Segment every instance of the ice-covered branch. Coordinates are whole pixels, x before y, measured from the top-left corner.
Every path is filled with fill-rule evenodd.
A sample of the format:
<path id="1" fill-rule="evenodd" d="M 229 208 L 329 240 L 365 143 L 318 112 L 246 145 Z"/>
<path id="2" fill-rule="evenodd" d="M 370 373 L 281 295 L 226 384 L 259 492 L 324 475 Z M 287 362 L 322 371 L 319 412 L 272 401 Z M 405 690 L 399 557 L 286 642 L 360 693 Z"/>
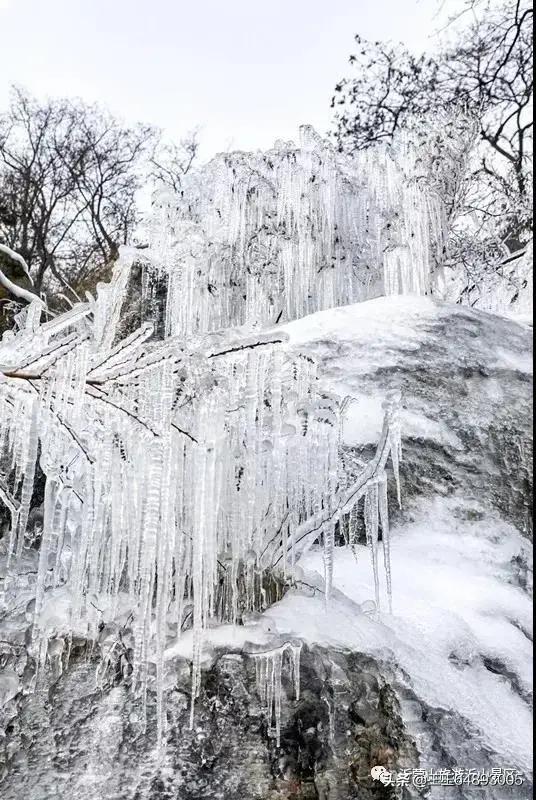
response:
<path id="1" fill-rule="evenodd" d="M 385 470 L 387 459 L 391 456 L 399 503 L 400 495 L 399 466 L 401 454 L 400 426 L 398 420 L 398 397 L 387 402 L 382 431 L 375 455 L 366 465 L 349 487 L 339 490 L 331 499 L 329 505 L 305 520 L 293 530 L 291 536 L 282 538 L 280 528 L 263 551 L 263 560 L 274 569 L 291 558 L 296 559 L 316 541 L 323 538 L 325 559 L 325 583 L 326 601 L 329 602 L 332 584 L 333 564 L 334 532 L 344 516 L 351 517 L 361 499 L 365 498 L 364 516 L 367 540 L 370 547 L 376 586 L 376 606 L 380 607 L 377 555 L 378 541 L 378 525 L 381 524 L 389 606 L 392 607 L 389 547 L 389 524 L 387 508 L 387 478 Z"/>

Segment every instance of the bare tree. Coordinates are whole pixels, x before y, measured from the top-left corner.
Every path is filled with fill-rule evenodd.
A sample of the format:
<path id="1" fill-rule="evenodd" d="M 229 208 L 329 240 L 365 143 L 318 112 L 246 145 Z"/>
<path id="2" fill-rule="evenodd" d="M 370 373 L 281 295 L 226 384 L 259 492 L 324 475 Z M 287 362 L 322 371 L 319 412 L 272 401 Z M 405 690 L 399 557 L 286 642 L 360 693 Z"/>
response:
<path id="1" fill-rule="evenodd" d="M 65 287 L 80 284 L 91 271 L 113 260 L 120 245 L 130 241 L 138 220 L 136 196 L 144 170 L 144 163 L 153 153 L 158 137 L 154 129 L 143 124 L 127 128 L 99 108 L 68 100 L 51 100 L 40 104 L 21 89 L 13 89 L 11 106 L 0 118 L 0 241 L 21 255 L 29 266 L 36 290 L 42 293 L 53 278 Z"/>

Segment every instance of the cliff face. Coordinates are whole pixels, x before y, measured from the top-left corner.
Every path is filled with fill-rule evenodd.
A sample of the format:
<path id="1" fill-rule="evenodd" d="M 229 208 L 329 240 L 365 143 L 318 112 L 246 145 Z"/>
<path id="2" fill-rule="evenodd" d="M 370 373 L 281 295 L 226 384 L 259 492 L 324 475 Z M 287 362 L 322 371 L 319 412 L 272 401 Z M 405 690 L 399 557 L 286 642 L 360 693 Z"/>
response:
<path id="1" fill-rule="evenodd" d="M 383 610 L 377 615 L 369 602 L 375 591 L 365 547 L 340 547 L 335 558 L 333 599 L 326 611 L 323 595 L 321 550 L 307 552 L 283 597 L 262 615 L 206 644 L 202 685 L 191 731 L 189 725 L 190 678 L 187 654 L 171 630 L 167 658 L 167 739 L 163 753 L 157 754 L 153 695 L 150 691 L 145 729 L 139 699 L 130 694 L 129 635 L 119 631 L 104 673 L 96 656 L 109 645 L 111 633 L 103 625 L 98 642 L 65 639 L 60 608 L 45 672 L 36 678 L 31 647 L 31 615 L 25 613 L 35 567 L 30 550 L 19 575 L 4 579 L 0 628 L 1 798 L 37 800 L 157 800 L 215 800 L 367 800 L 371 798 L 529 798 L 530 746 L 531 437 L 531 335 L 527 327 L 484 313 L 414 297 L 397 297 L 321 312 L 286 326 L 291 346 L 316 358 L 323 390 L 357 398 L 347 406 L 343 435 L 347 470 L 358 470 L 374 449 L 381 424 L 381 402 L 389 391 L 402 390 L 402 508 L 393 513 L 392 561 L 393 613 L 388 613 L 382 581 Z M 267 635 L 302 642 L 299 699 L 287 668 L 283 667 L 280 747 L 259 696 L 252 645 Z M 427 795 L 412 785 L 394 789 L 372 781 L 369 770 L 377 764 L 396 771 L 415 768 L 517 768 L 526 776 L 522 787 L 431 787 Z"/>
<path id="2" fill-rule="evenodd" d="M 11 761 L 2 796 L 9 799 L 26 795 L 40 800 L 63 797 L 98 799 L 155 798 L 178 798 L 190 800 L 209 798 L 334 798 L 391 796 L 371 792 L 370 766 L 387 758 L 409 766 L 417 763 L 416 749 L 404 732 L 398 710 L 395 692 L 373 658 L 315 647 L 304 650 L 301 669 L 304 686 L 300 701 L 295 701 L 290 683 L 285 680 L 281 746 L 268 736 L 266 720 L 255 690 L 255 670 L 251 659 L 240 653 L 220 653 L 203 675 L 203 685 L 193 730 L 189 729 L 189 676 L 184 670 L 169 694 L 169 718 L 168 745 L 160 761 L 156 751 L 154 717 L 150 713 L 145 733 L 142 729 L 139 705 L 120 680 L 112 678 L 100 691 L 95 688 L 96 665 L 86 653 L 75 655 L 65 676 L 17 702 L 17 716 L 11 723 L 7 734 L 8 748 L 19 752 Z"/>

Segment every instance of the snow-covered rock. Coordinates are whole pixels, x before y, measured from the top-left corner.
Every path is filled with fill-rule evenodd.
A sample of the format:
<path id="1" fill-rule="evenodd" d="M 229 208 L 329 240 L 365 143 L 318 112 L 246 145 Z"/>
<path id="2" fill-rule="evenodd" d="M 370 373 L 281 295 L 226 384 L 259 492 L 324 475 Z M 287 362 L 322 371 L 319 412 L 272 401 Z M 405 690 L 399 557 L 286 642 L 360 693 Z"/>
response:
<path id="1" fill-rule="evenodd" d="M 526 326 L 511 320 L 461 306 L 445 304 L 427 297 L 396 296 L 321 312 L 284 326 L 293 347 L 318 359 L 322 385 L 326 390 L 350 397 L 345 416 L 343 435 L 351 457 L 364 457 L 379 437 L 382 421 L 381 402 L 391 390 L 402 391 L 401 417 L 404 443 L 403 494 L 447 495 L 456 492 L 497 510 L 527 534 L 531 533 L 532 505 L 529 489 L 532 484 L 532 333 Z"/>

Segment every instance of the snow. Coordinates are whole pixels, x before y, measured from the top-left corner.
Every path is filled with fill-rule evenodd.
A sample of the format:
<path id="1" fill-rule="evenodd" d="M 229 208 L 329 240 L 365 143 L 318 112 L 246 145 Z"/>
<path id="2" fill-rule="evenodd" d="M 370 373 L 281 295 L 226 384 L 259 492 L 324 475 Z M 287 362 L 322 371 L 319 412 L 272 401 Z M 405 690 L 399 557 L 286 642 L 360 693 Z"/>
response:
<path id="1" fill-rule="evenodd" d="M 289 347 L 306 351 L 322 363 L 320 380 L 327 390 L 350 399 L 343 412 L 342 439 L 345 444 L 351 446 L 370 444 L 378 441 L 383 422 L 381 407 L 384 397 L 378 390 L 372 391 L 362 382 L 362 377 L 372 375 L 377 371 L 396 366 L 400 360 L 400 351 L 418 356 L 420 348 L 429 340 L 429 327 L 447 312 L 437 302 L 427 297 L 402 295 L 374 299 L 354 305 L 324 310 L 282 326 L 283 332 L 289 336 Z M 440 421 L 431 419 L 409 408 L 401 407 L 400 422 L 406 435 L 433 439 L 456 448 L 460 446 L 456 436 Z"/>
<path id="2" fill-rule="evenodd" d="M 341 338 L 344 332 L 345 337 L 358 343 L 363 335 L 368 339 L 376 339 L 376 333 L 382 333 L 381 342 L 383 347 L 398 347 L 400 335 L 408 346 L 417 348 L 427 335 L 423 332 L 415 331 L 417 322 L 423 329 L 426 322 L 436 319 L 442 312 L 443 305 L 429 297 L 411 294 L 371 299 L 367 302 L 328 309 L 310 315 L 302 319 L 287 323 L 283 328 L 289 334 L 291 342 L 297 345 L 317 339 Z M 365 365 L 364 370 L 369 371 L 369 366 Z"/>
<path id="3" fill-rule="evenodd" d="M 428 297 L 413 295 L 400 295 L 377 298 L 356 304 L 323 310 L 277 328 L 289 336 L 290 345 L 313 353 L 318 358 L 329 356 L 330 362 L 323 373 L 341 395 L 354 388 L 360 375 L 370 375 L 378 370 L 396 366 L 402 353 L 418 357 L 423 346 L 429 342 L 434 329 L 456 317 L 465 318 L 468 312 L 463 306 L 447 304 Z M 517 353 L 514 348 L 499 344 L 486 357 L 487 367 L 532 373 L 532 360 L 527 353 Z M 475 321 L 481 320 L 487 324 L 500 319 L 486 313 L 476 311 Z M 350 380 L 345 381 L 339 363 L 346 359 L 346 374 Z M 464 353 L 452 353 L 461 362 Z M 360 394 L 356 393 L 357 402 L 365 403 Z M 356 354 L 352 360 L 350 350 Z"/>
<path id="4" fill-rule="evenodd" d="M 0 284 L 4 286 L 14 297 L 22 299 L 29 303 L 33 302 L 37 302 L 44 306 L 44 303 L 33 293 L 28 291 L 22 287 L 10 280 L 0 268 Z"/>
<path id="5" fill-rule="evenodd" d="M 22 299 L 29 303 L 35 302 L 41 306 L 45 305 L 37 295 L 20 286 L 8 278 L 4 271 L 0 267 L 0 285 L 3 285 L 13 297 Z M 21 255 L 17 253 L 6 245 L 0 243 L 0 254 L 3 254 L 18 264 L 25 274 L 30 283 L 33 284 L 27 263 Z"/>
<path id="6" fill-rule="evenodd" d="M 215 627 L 210 627 L 205 630 L 203 640 L 203 649 L 208 656 L 214 648 L 220 648 L 229 651 L 247 651 L 251 645 L 268 645 L 270 640 L 274 638 L 275 627 L 268 624 L 264 625 L 260 624 L 252 625 L 220 624 Z M 178 657 L 191 661 L 193 659 L 194 637 L 194 630 L 188 630 L 175 640 L 169 644 L 165 651 L 165 660 L 171 660 Z"/>
<path id="7" fill-rule="evenodd" d="M 347 406 L 343 415 L 342 432 L 342 441 L 349 446 L 360 446 L 372 444 L 378 441 L 382 429 L 383 419 L 381 408 L 384 397 L 379 393 L 368 393 L 362 392 L 361 396 L 353 400 Z M 431 419 L 423 414 L 419 414 L 408 408 L 402 408 L 399 413 L 401 426 L 407 438 L 414 438 L 429 439 L 456 449 L 461 449 L 462 445 L 458 437 L 445 424 L 438 420 Z M 342 383 L 329 381 L 331 387 L 347 394 L 352 390 L 350 386 L 346 386 Z M 354 363 L 360 363 L 357 358 Z M 353 369 L 353 363 L 349 367 Z"/>
<path id="8" fill-rule="evenodd" d="M 322 380 L 341 396 L 355 397 L 358 403 L 363 402 L 360 377 L 398 365 L 401 352 L 414 357 L 417 364 L 421 349 L 429 340 L 431 326 L 443 317 L 448 316 L 450 309 L 429 298 L 411 295 L 383 297 L 352 305 L 324 310 L 281 327 L 289 337 L 290 345 L 297 350 L 304 349 L 317 359 L 323 361 Z"/>
<path id="9" fill-rule="evenodd" d="M 528 695 L 532 686 L 531 601 L 526 592 L 516 584 L 513 560 L 521 553 L 528 556 L 529 546 L 513 527 L 480 509 L 482 519 L 471 520 L 476 505 L 460 498 L 435 498 L 421 503 L 414 511 L 414 520 L 392 531 L 391 548 L 394 614 L 381 613 L 377 620 L 357 612 L 354 603 L 362 604 L 375 595 L 366 548 L 357 547 L 357 560 L 347 547 L 335 550 L 333 584 L 347 599 L 336 596 L 327 612 L 319 596 L 309 598 L 297 593 L 290 594 L 266 612 L 281 634 L 299 635 L 311 643 L 357 650 L 385 659 L 405 671 L 417 696 L 431 706 L 460 714 L 480 732 L 482 742 L 504 757 L 506 763 L 531 771 L 531 708 L 506 679 L 486 669 L 483 658 L 495 659 L 518 679 L 521 691 Z M 322 553 L 315 549 L 299 562 L 305 574 L 322 574 Z"/>
<path id="10" fill-rule="evenodd" d="M 517 353 L 510 351 L 506 351 L 501 348 L 497 348 L 495 352 L 497 359 L 494 365 L 498 368 L 501 369 L 517 371 L 531 375 L 533 374 L 533 359 L 526 353 Z"/>

